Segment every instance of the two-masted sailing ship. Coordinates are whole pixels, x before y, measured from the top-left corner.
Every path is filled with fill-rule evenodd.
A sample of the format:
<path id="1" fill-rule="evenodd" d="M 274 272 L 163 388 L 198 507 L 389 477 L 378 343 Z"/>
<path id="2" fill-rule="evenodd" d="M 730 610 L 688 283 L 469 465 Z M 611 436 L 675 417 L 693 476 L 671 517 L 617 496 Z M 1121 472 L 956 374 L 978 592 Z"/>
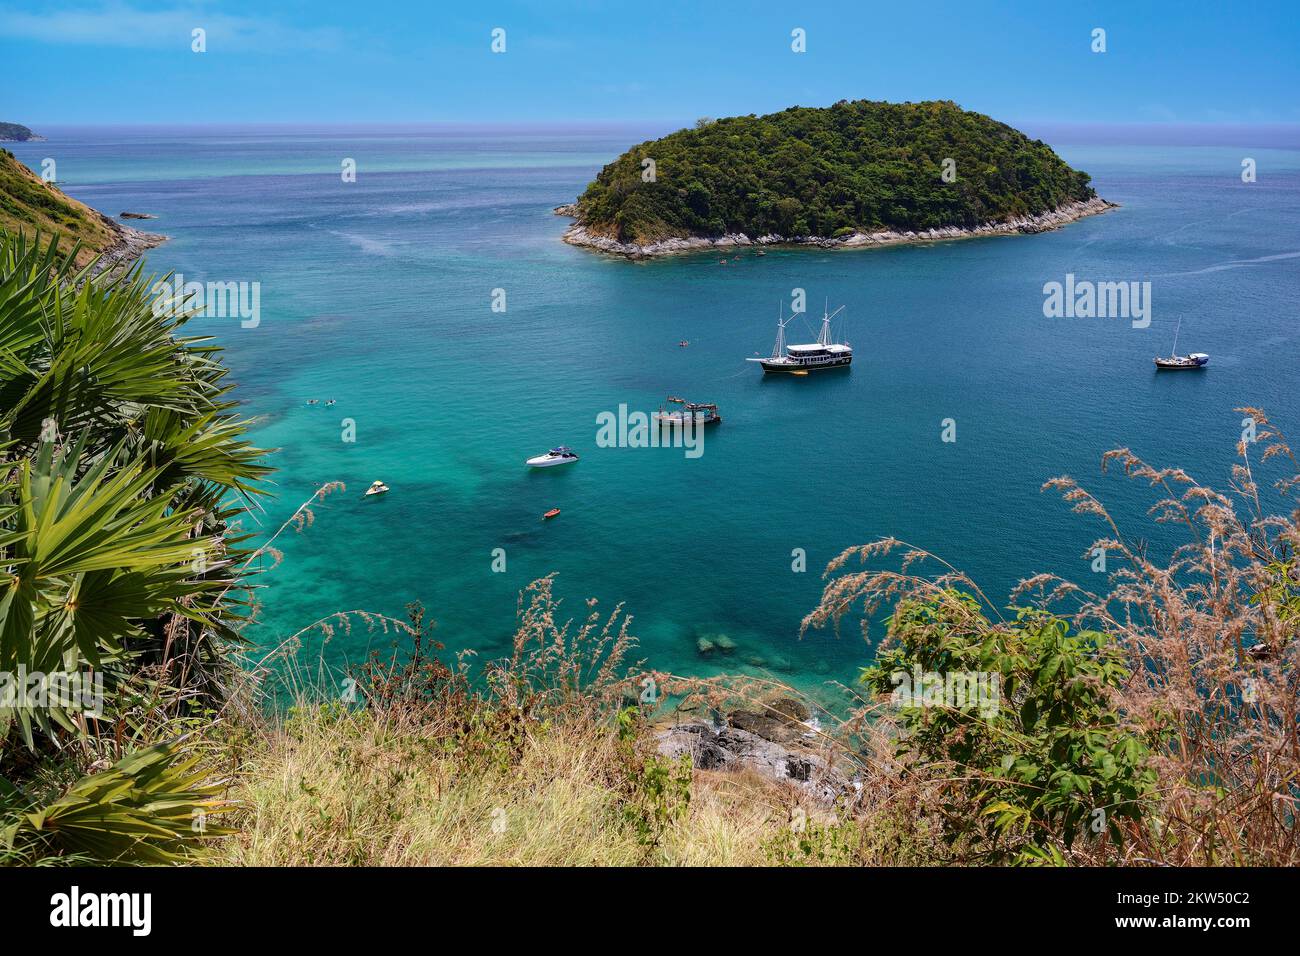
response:
<path id="1" fill-rule="evenodd" d="M 853 351 L 848 342 L 834 342 L 831 332 L 831 320 L 843 310 L 843 305 L 833 313 L 824 312 L 820 334 L 816 343 L 786 345 L 785 339 L 785 327 L 794 317 L 783 319 L 783 304 L 778 319 L 777 337 L 772 355 L 766 358 L 754 357 L 746 360 L 761 364 L 765 373 L 806 374 L 811 371 L 846 367 L 851 364 Z"/>

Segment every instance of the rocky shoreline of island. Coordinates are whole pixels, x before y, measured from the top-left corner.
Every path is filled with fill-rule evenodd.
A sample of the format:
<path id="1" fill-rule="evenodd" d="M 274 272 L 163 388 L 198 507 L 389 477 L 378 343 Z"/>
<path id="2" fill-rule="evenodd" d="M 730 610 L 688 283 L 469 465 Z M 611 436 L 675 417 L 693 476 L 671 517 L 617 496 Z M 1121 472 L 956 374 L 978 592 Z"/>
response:
<path id="1" fill-rule="evenodd" d="M 580 219 L 577 202 L 554 207 L 554 214 L 576 219 L 561 237 L 567 243 L 629 258 L 648 258 L 682 253 L 727 250 L 738 247 L 766 246 L 815 247 L 830 249 L 869 248 L 1003 235 L 1034 234 L 1054 230 L 1082 218 L 1107 212 L 1119 205 L 1098 197 L 1072 202 L 1040 214 L 984 223 L 973 228 L 953 226 L 916 231 L 894 231 L 858 232 L 839 238 L 808 236 L 787 237 L 775 234 L 768 234 L 752 238 L 743 232 L 715 237 L 673 237 L 645 244 L 627 243 L 589 230 Z"/>

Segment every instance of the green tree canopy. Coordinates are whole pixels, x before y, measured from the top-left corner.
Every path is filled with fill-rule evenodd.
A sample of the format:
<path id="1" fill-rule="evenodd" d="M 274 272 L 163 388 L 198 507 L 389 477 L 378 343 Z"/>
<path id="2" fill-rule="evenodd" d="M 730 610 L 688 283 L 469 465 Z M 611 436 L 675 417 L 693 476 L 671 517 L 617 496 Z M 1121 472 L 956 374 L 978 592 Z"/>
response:
<path id="1" fill-rule="evenodd" d="M 718 119 L 636 146 L 605 167 L 578 200 L 579 219 L 592 232 L 634 242 L 729 233 L 831 236 L 838 231 L 920 230 L 948 226 L 970 227 L 1018 216 L 1040 214 L 1070 202 L 1094 198 L 1089 176 L 1066 165 L 1049 146 L 982 114 L 966 111 L 949 101 L 895 104 L 863 100 L 839 102 L 828 108 L 793 107 L 775 114 Z M 655 160 L 654 181 L 644 181 L 642 159 Z M 944 177 L 944 159 L 951 159 L 954 176 Z"/>

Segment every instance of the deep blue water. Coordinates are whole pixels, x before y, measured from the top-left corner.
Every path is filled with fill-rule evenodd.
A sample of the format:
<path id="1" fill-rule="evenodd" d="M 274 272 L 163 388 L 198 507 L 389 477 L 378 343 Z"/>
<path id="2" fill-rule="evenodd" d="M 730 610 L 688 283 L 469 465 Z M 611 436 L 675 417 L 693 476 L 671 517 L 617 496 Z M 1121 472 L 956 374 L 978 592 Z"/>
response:
<path id="1" fill-rule="evenodd" d="M 258 442 L 276 448 L 276 494 L 261 522 L 272 529 L 321 483 L 341 479 L 349 489 L 321 508 L 311 530 L 283 537 L 285 562 L 264 577 L 265 617 L 253 635 L 266 646 L 331 611 L 360 608 L 400 615 L 405 601 L 423 599 L 449 647 L 506 652 L 519 588 L 552 570 L 575 617 L 588 596 L 625 604 L 652 665 L 695 674 L 763 668 L 802 685 L 851 677 L 871 653 L 856 629 L 798 637 L 799 622 L 819 597 L 821 568 L 843 548 L 890 534 L 943 555 L 1000 599 L 1023 577 L 1042 570 L 1088 578 L 1085 548 L 1102 530 L 1039 487 L 1059 473 L 1086 479 L 1132 533 L 1165 547 L 1173 540 L 1145 518 L 1149 489 L 1098 469 L 1103 451 L 1124 444 L 1154 463 L 1184 466 L 1200 478 L 1225 486 L 1245 404 L 1264 407 L 1283 428 L 1299 434 L 1300 152 L 1236 147 L 1056 145 L 1119 209 L 1048 234 L 868 251 L 779 250 L 721 265 L 717 254 L 632 263 L 565 246 L 552 206 L 574 198 L 603 162 L 662 129 L 629 129 L 312 131 L 52 130 L 50 142 L 13 145 L 29 166 L 53 156 L 69 193 L 111 214 L 130 209 L 159 215 L 148 227 L 173 237 L 149 256 L 150 268 L 195 279 L 261 282 L 261 325 L 244 330 L 232 319 L 200 321 L 223 342 Z M 743 358 L 771 348 L 778 302 L 805 288 L 811 310 L 846 305 L 842 331 L 856 348 L 852 371 L 802 379 L 768 380 Z M 598 449 L 595 416 L 623 404 L 650 412 L 670 393 L 719 404 L 724 418 L 696 461 L 673 449 Z M 1084 280 L 1152 282 L 1153 322 L 1143 330 L 1122 319 L 1045 319 L 1042 285 L 1070 273 Z M 1150 358 L 1168 351 L 1181 314 L 1180 350 L 1212 353 L 1205 373 L 1156 375 Z M 552 473 L 528 473 L 522 460 L 559 442 L 575 446 L 583 461 Z M 740 647 L 731 657 L 700 658 L 694 645 L 700 633 L 728 633 Z M 361 628 L 333 638 L 328 657 L 356 659 L 374 637 Z M 394 488 L 384 499 L 360 500 L 375 477 Z M 1257 159 L 1259 181 L 1241 183 L 1241 159 Z M 358 182 L 341 182 L 342 158 L 358 160 Z M 806 549 L 809 572 L 792 573 L 792 549 Z M 940 441 L 942 419 L 956 419 L 957 442 Z M 506 549 L 507 572 L 492 573 L 492 549 Z M 506 290 L 507 312 L 491 312 L 492 290 Z M 342 418 L 356 421 L 356 443 L 342 442 Z M 811 324 L 795 320 L 790 339 L 805 339 Z M 555 505 L 563 515 L 545 524 L 538 516 Z M 337 399 L 332 408 L 306 406 L 307 399 Z"/>

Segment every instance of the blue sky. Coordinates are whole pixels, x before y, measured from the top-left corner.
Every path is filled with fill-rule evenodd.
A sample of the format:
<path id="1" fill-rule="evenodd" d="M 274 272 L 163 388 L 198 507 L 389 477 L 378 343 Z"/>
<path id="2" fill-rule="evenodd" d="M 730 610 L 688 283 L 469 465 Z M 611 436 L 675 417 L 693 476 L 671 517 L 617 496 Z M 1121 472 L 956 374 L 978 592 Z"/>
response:
<path id="1" fill-rule="evenodd" d="M 696 117 L 770 112 L 791 105 L 825 105 L 842 98 L 901 100 L 944 98 L 1007 121 L 1267 123 L 1300 123 L 1300 17 L 1294 1 L 1255 4 L 1190 2 L 946 3 L 933 0 L 781 3 L 649 0 L 610 3 L 546 0 L 530 3 L 333 0 L 202 2 L 119 0 L 0 2 L 0 119 L 27 123 L 462 122 L 479 123 L 570 120 L 690 121 Z M 207 53 L 191 52 L 191 29 L 207 29 Z M 806 30 L 807 53 L 791 52 L 791 30 Z M 491 53 L 491 30 L 506 30 L 506 53 Z M 1106 29 L 1106 53 L 1092 53 L 1092 29 Z"/>

